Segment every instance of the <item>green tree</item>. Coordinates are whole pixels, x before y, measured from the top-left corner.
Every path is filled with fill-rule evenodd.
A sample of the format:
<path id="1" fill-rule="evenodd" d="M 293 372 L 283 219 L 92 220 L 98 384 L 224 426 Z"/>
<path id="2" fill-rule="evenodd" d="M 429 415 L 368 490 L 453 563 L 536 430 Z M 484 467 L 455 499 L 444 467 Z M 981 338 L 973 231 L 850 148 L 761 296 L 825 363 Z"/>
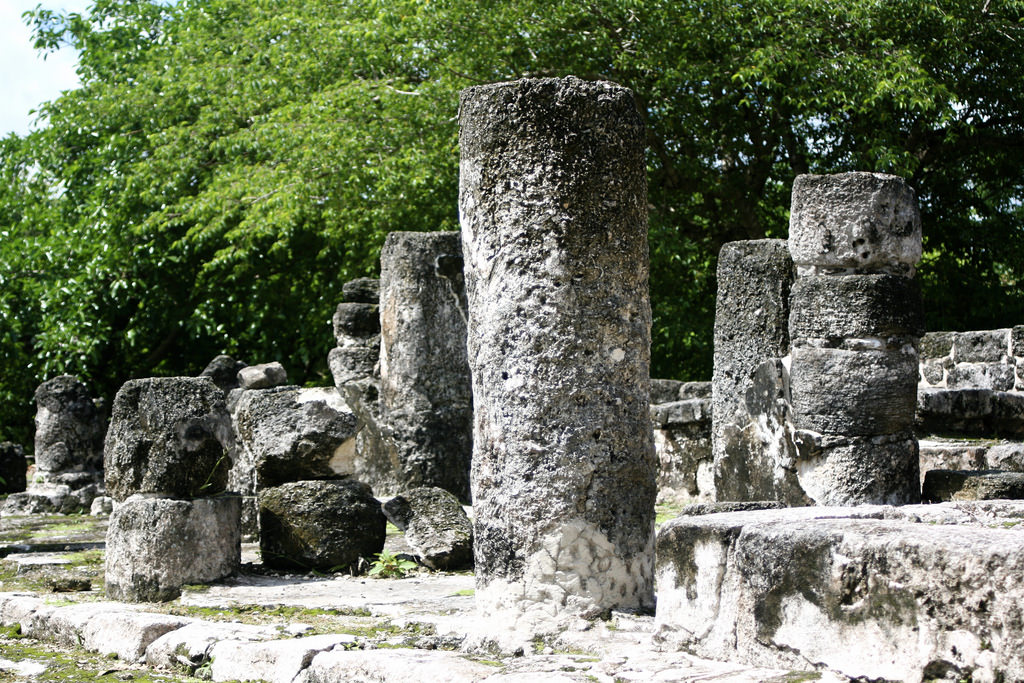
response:
<path id="1" fill-rule="evenodd" d="M 332 344 L 328 321 L 344 280 L 373 273 L 387 231 L 457 229 L 457 92 L 468 85 L 527 76 L 574 75 L 613 80 L 633 88 L 648 126 L 655 376 L 709 377 L 717 250 L 725 241 L 786 235 L 790 183 L 797 173 L 869 170 L 903 174 L 918 191 L 925 225 L 926 256 L 921 271 L 932 329 L 1000 327 L 1022 321 L 1024 298 L 1019 283 L 1024 267 L 1023 154 L 1024 3 L 1018 0 L 911 2 L 888 0 L 760 0 L 754 3 L 647 0 L 521 0 L 515 3 L 459 0 L 97 0 L 84 15 L 36 11 L 30 15 L 41 50 L 68 43 L 80 51 L 82 87 L 42 106 L 43 124 L 25 138 L 9 137 L 0 144 L 0 359 L 0 436 L 28 441 L 33 385 L 62 371 L 79 373 L 107 398 L 130 376 L 196 373 L 214 354 L 225 351 L 251 362 L 280 359 L 296 382 L 327 383 L 326 352 Z"/>

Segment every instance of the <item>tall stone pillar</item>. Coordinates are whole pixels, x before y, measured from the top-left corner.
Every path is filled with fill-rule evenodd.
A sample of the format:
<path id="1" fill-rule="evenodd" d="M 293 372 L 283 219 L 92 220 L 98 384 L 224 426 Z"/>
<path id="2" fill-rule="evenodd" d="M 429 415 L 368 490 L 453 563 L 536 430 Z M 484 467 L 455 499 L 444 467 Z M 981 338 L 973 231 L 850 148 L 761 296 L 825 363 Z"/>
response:
<path id="1" fill-rule="evenodd" d="M 791 385 L 793 416 L 802 453 L 798 475 L 805 492 L 818 504 L 907 503 L 920 501 L 918 446 L 913 430 L 919 366 L 917 348 L 923 329 L 921 295 L 913 274 L 921 255 L 921 225 L 914 192 L 900 177 L 870 173 L 848 173 L 829 176 L 800 175 L 793 185 L 789 246 L 798 274 L 793 290 L 790 323 L 792 348 Z"/>
<path id="2" fill-rule="evenodd" d="M 717 274 L 718 285 L 714 334 L 713 409 L 712 447 L 715 479 L 715 498 L 719 501 L 778 500 L 793 506 L 809 503 L 796 479 L 796 456 L 788 407 L 788 375 L 783 359 L 789 355 L 789 308 L 794 269 L 785 240 L 767 239 L 724 244 L 719 255 Z"/>
<path id="3" fill-rule="evenodd" d="M 460 119 L 460 212 L 469 304 L 469 362 L 473 377 L 474 417 L 473 486 L 477 608 L 525 628 L 567 615 L 595 616 L 611 608 L 642 608 L 653 604 L 653 535 L 656 465 L 648 407 L 650 332 L 644 131 L 631 91 L 611 83 L 568 78 L 519 81 L 471 88 L 462 92 Z"/>
<path id="4" fill-rule="evenodd" d="M 464 501 L 470 500 L 469 477 L 472 448 L 472 392 L 466 354 L 466 304 L 461 241 L 458 232 L 390 232 L 386 239 L 381 255 L 380 323 L 381 337 L 380 364 L 380 398 L 385 437 L 396 451 L 399 483 L 405 488 L 435 486 L 449 491 Z"/>

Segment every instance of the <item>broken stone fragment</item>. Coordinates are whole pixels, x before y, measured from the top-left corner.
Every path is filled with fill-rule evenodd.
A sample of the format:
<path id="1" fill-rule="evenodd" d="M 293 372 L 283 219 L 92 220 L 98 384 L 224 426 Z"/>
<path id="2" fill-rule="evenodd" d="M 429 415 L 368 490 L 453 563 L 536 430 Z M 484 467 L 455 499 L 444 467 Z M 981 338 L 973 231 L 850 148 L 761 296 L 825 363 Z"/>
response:
<path id="1" fill-rule="evenodd" d="M 239 371 L 246 367 L 246 363 L 223 354 L 215 357 L 200 374 L 200 376 L 210 377 L 217 386 L 226 394 L 240 386 L 238 375 Z"/>
<path id="2" fill-rule="evenodd" d="M 238 373 L 238 380 L 240 388 L 248 390 L 270 388 L 287 384 L 287 374 L 280 362 L 274 362 L 250 366 L 241 369 Z"/>
<path id="3" fill-rule="evenodd" d="M 468 516 L 457 498 L 449 492 L 437 487 L 422 487 L 408 490 L 383 504 L 383 512 L 394 525 L 405 533 L 406 540 L 424 565 L 432 569 L 441 570 L 461 569 L 472 565 L 472 525 Z"/>
<path id="4" fill-rule="evenodd" d="M 932 470 L 925 473 L 922 495 L 923 502 L 930 503 L 949 501 L 1011 499 L 1024 499 L 1024 472 L 1011 472 L 992 470 L 982 471 Z"/>
<path id="5" fill-rule="evenodd" d="M 296 481 L 259 492 L 260 546 L 263 563 L 272 567 L 305 571 L 354 571 L 359 569 L 361 560 L 370 561 L 384 547 L 386 520 L 379 504 L 366 484 L 352 480 Z"/>
<path id="6" fill-rule="evenodd" d="M 35 465 L 42 472 L 59 472 L 69 470 L 97 470 L 102 466 L 103 443 L 106 427 L 93 399 L 84 384 L 76 377 L 69 375 L 61 375 L 43 383 L 36 389 L 35 396 L 37 411 L 35 419 Z"/>
<path id="7" fill-rule="evenodd" d="M 790 253 L 801 274 L 819 272 L 880 272 L 912 276 L 921 257 L 921 223 L 914 191 L 900 177 L 877 173 L 854 172 L 832 175 L 799 175 L 793 182 L 789 239 Z"/>
<path id="8" fill-rule="evenodd" d="M 797 432 L 798 459 L 796 465 L 796 476 L 803 491 L 816 505 L 844 505 L 877 504 L 904 505 L 920 502 L 919 441 L 909 432 L 886 435 L 864 436 L 828 436 Z"/>
<path id="9" fill-rule="evenodd" d="M 373 337 L 381 332 L 379 309 L 378 304 L 354 303 L 339 303 L 332 319 L 336 341 L 341 347 L 349 337 L 364 338 Z"/>
<path id="10" fill-rule="evenodd" d="M 133 496 L 121 504 L 111 513 L 106 542 L 105 587 L 109 598 L 130 602 L 164 601 L 176 598 L 185 584 L 208 583 L 229 576 L 238 569 L 240 562 L 240 498 L 233 494 L 187 501 Z"/>
<path id="11" fill-rule="evenodd" d="M 379 346 L 367 347 L 355 346 L 333 347 L 328 354 L 328 364 L 336 386 L 340 389 L 350 383 L 373 377 L 379 360 Z"/>
<path id="12" fill-rule="evenodd" d="M 336 388 L 302 388 L 291 386 L 247 391 L 240 400 L 236 416 L 237 435 L 244 457 L 253 463 L 255 490 L 297 480 L 328 479 L 352 475 L 355 471 L 355 436 L 359 424 Z"/>
<path id="13" fill-rule="evenodd" d="M 152 494 L 186 499 L 217 494 L 225 490 L 230 464 L 229 449 L 234 439 L 223 393 L 209 377 L 175 377 L 131 380 L 123 385 L 116 395 L 106 442 L 104 467 L 107 492 L 118 502 L 136 493 Z"/>

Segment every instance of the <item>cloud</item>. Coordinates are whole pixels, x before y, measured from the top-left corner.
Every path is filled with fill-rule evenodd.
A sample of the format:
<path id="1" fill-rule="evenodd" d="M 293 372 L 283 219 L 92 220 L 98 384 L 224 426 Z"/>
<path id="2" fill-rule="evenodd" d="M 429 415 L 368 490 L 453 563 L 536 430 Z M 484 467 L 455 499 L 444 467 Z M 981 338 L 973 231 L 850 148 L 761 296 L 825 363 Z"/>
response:
<path id="1" fill-rule="evenodd" d="M 75 70 L 78 54 L 67 48 L 47 55 L 45 60 L 32 47 L 31 31 L 21 16 L 23 12 L 33 9 L 39 4 L 48 9 L 82 13 L 93 0 L 0 0 L 0 105 L 0 137 L 12 131 L 22 134 L 28 132 L 36 116 L 28 113 L 42 103 L 57 98 L 63 90 L 75 88 L 79 84 Z"/>

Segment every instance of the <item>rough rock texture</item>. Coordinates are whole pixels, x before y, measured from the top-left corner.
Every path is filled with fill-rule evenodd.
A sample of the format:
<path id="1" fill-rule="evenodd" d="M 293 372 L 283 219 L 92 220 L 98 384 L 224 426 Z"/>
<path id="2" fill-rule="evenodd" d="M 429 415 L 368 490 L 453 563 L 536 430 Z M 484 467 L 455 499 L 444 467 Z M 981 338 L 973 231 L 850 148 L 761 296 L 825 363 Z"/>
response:
<path id="1" fill-rule="evenodd" d="M 717 270 L 718 286 L 714 335 L 713 410 L 714 493 L 719 500 L 803 499 L 793 481 L 792 448 L 788 444 L 785 406 L 779 404 L 785 393 L 785 369 L 777 367 L 776 360 L 789 354 L 788 328 L 790 289 L 795 275 L 785 240 L 758 240 L 727 243 L 720 251 Z"/>
<path id="2" fill-rule="evenodd" d="M 199 375 L 209 377 L 225 394 L 240 387 L 238 373 L 247 366 L 244 362 L 223 354 L 215 357 Z"/>
<path id="3" fill-rule="evenodd" d="M 833 175 L 799 175 L 793 183 L 789 239 L 790 251 L 801 275 L 822 272 L 876 273 L 880 272 L 912 276 L 921 257 L 921 223 L 914 192 L 900 177 L 875 173 L 856 172 Z"/>
<path id="4" fill-rule="evenodd" d="M 339 304 L 332 319 L 336 341 L 341 347 L 349 336 L 360 338 L 372 337 L 380 333 L 381 327 L 379 305 L 375 304 L 343 302 Z"/>
<path id="5" fill-rule="evenodd" d="M 259 495 L 260 547 L 263 562 L 269 566 L 292 569 L 330 571 L 358 569 L 360 558 L 369 560 L 384 547 L 386 520 L 380 506 L 367 485 L 357 481 L 347 480 L 324 481 L 300 481 L 262 490 Z"/>
<path id="6" fill-rule="evenodd" d="M 1024 438 L 1024 392 L 996 392 L 986 389 L 962 389 L 920 388 L 917 397 L 916 428 L 919 434 L 995 438 Z"/>
<path id="7" fill-rule="evenodd" d="M 389 445 L 394 448 L 400 470 L 397 476 L 404 487 L 435 486 L 446 489 L 467 502 L 470 496 L 469 475 L 472 452 L 472 392 L 466 352 L 466 308 L 461 241 L 458 232 L 436 233 L 390 232 L 381 251 L 381 321 L 380 389 L 381 415 Z"/>
<path id="8" fill-rule="evenodd" d="M 934 437 L 920 440 L 920 457 L 922 480 L 929 471 L 938 469 L 951 470 L 1001 470 L 1017 472 L 1024 472 L 1024 443 L 1010 441 L 949 439 Z"/>
<path id="9" fill-rule="evenodd" d="M 240 563 L 240 540 L 239 531 L 240 497 L 231 495 L 189 501 L 155 498 L 131 497 L 116 508 L 110 518 L 106 542 L 105 582 L 107 595 L 113 599 L 129 602 L 164 601 L 173 599 L 179 595 L 183 585 L 215 581 L 236 572 Z"/>
<path id="10" fill-rule="evenodd" d="M 472 523 L 456 497 L 452 493 L 437 487 L 421 487 L 406 491 L 383 504 L 383 512 L 394 525 L 405 533 L 406 541 L 424 565 L 433 569 L 442 570 L 461 569 L 472 565 L 473 558 L 472 539 Z"/>
<path id="11" fill-rule="evenodd" d="M 248 390 L 265 389 L 283 385 L 287 383 L 287 373 L 280 362 L 274 362 L 245 367 L 239 370 L 237 377 L 240 388 Z"/>
<path id="12" fill-rule="evenodd" d="M 918 446 L 912 432 L 920 365 L 916 346 L 924 325 L 920 291 L 912 278 L 921 255 L 921 227 L 914 192 L 900 177 L 866 173 L 848 173 L 831 176 L 799 176 L 793 185 L 789 245 L 798 276 L 793 288 L 790 330 L 793 345 L 790 368 L 790 405 L 798 450 L 797 477 L 806 496 L 819 504 L 905 503 L 919 501 Z"/>
<path id="13" fill-rule="evenodd" d="M 214 643 L 209 652 L 211 681 L 268 681 L 274 683 L 279 681 L 290 683 L 308 667 L 312 659 L 321 652 L 328 651 L 337 646 L 342 650 L 356 642 L 356 637 L 349 634 L 323 634 L 299 638 L 261 642 L 225 640 Z M 338 680 L 352 680 L 346 678 Z"/>
<path id="14" fill-rule="evenodd" d="M 1024 499 L 1024 472 L 944 470 L 935 469 L 925 473 L 922 494 L 923 502 L 931 503 L 949 501 L 990 500 L 1001 499 Z"/>
<path id="15" fill-rule="evenodd" d="M 682 517 L 665 524 L 658 536 L 658 604 L 656 618 L 665 641 L 701 655 L 767 666 L 825 669 L 855 679 L 918 682 L 925 680 L 1024 681 L 1024 630 L 1021 625 L 1024 590 L 1024 506 L 1003 501 L 925 506 L 838 508 L 819 507 Z"/>
<path id="16" fill-rule="evenodd" d="M 650 309 L 648 295 L 647 209 L 643 127 L 631 91 L 607 82 L 591 83 L 572 78 L 527 80 L 470 88 L 462 92 L 460 114 L 460 213 L 469 305 L 469 363 L 473 373 L 474 425 L 473 478 L 476 599 L 482 613 L 527 627 L 571 614 L 595 615 L 613 607 L 644 607 L 653 604 L 652 561 L 656 466 L 649 412 Z"/>
<path id="17" fill-rule="evenodd" d="M 90 479 L 89 483 L 77 483 L 73 485 L 57 483 L 32 483 L 24 491 L 10 494 L 0 509 L 0 515 L 21 515 L 55 513 L 70 514 L 86 513 L 90 510 L 92 503 L 99 492 L 99 487 Z"/>
<path id="18" fill-rule="evenodd" d="M 355 279 L 344 283 L 342 287 L 342 292 L 344 301 L 353 303 L 378 304 L 380 296 L 380 281 L 377 279 L 364 277 Z"/>
<path id="19" fill-rule="evenodd" d="M 185 499 L 216 494 L 225 490 L 230 464 L 229 450 L 234 439 L 223 393 L 209 377 L 176 377 L 131 380 L 123 385 L 116 395 L 105 447 L 105 475 L 107 491 L 116 500 L 120 501 L 137 492 Z"/>
<path id="20" fill-rule="evenodd" d="M 827 346 L 838 346 L 850 339 L 878 338 L 884 340 L 896 337 L 898 345 L 906 337 L 916 338 L 924 334 L 924 320 L 920 289 L 916 280 L 887 274 L 863 275 L 824 275 L 800 277 L 793 284 L 789 330 L 794 346 L 817 343 Z"/>
<path id="21" fill-rule="evenodd" d="M 236 419 L 236 432 L 245 458 L 252 463 L 254 472 L 254 491 L 292 481 L 335 478 L 355 474 L 355 436 L 359 423 L 335 388 L 302 388 L 291 386 L 245 392 L 239 402 Z"/>
<path id="22" fill-rule="evenodd" d="M 37 411 L 35 419 L 35 461 L 37 470 L 41 473 L 54 473 L 72 470 L 98 470 L 102 464 L 105 427 L 102 417 L 84 384 L 74 376 L 62 375 L 41 383 L 35 393 Z"/>
<path id="23" fill-rule="evenodd" d="M 0 447 L 0 494 L 14 493 L 24 491 L 26 487 L 26 477 L 27 463 L 22 446 L 11 442 L 1 442 Z"/>
<path id="24" fill-rule="evenodd" d="M 657 503 L 685 504 L 712 500 L 714 495 L 713 465 L 711 443 L 711 400 L 707 398 L 691 398 L 652 405 L 650 409 L 656 455 L 658 460 Z"/>
<path id="25" fill-rule="evenodd" d="M 1024 353 L 1020 340 L 1024 335 L 1024 325 L 1013 328 L 960 332 L 930 332 L 923 337 L 921 343 L 921 388 L 986 389 L 997 391 L 1024 391 L 1024 385 L 1021 381 L 1024 364 Z"/>

